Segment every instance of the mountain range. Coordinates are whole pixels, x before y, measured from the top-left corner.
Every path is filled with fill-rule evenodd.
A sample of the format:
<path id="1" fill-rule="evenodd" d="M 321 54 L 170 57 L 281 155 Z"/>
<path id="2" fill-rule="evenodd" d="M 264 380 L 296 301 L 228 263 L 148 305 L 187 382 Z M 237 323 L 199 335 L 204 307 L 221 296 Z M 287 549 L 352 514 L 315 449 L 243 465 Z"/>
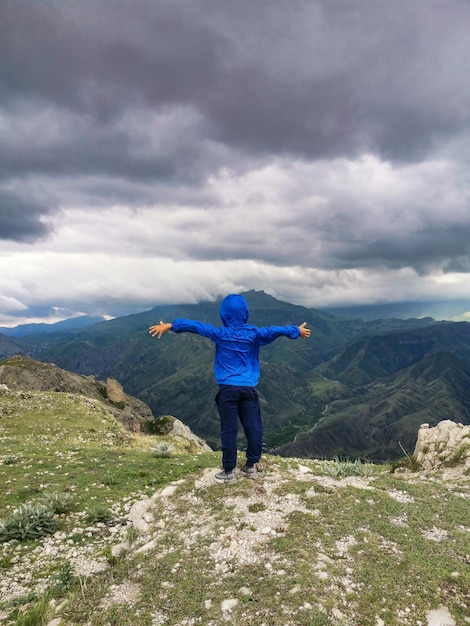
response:
<path id="1" fill-rule="evenodd" d="M 0 333 L 7 336 L 14 337 L 21 337 L 32 334 L 52 333 L 64 330 L 83 328 L 87 327 L 102 321 L 106 318 L 102 316 L 96 316 L 80 315 L 54 323 L 36 323 L 22 324 L 12 328 L 10 327 L 0 327 Z"/>
<path id="2" fill-rule="evenodd" d="M 312 332 L 310 340 L 294 341 L 282 338 L 262 349 L 259 391 L 263 413 L 266 449 L 281 455 L 325 458 L 344 457 L 374 460 L 394 460 L 413 450 L 420 423 L 433 425 L 444 419 L 470 424 L 470 324 L 466 322 L 437 322 L 431 318 L 354 320 L 280 301 L 262 292 L 250 291 L 245 294 L 250 310 L 250 322 L 257 325 L 298 324 L 306 321 Z M 156 417 L 167 414 L 174 415 L 215 448 L 219 446 L 219 425 L 214 399 L 217 389 L 212 373 L 213 345 L 207 340 L 196 335 L 167 333 L 160 341 L 149 337 L 148 328 L 151 324 L 183 317 L 219 324 L 219 302 L 159 306 L 147 312 L 117 318 L 84 328 L 12 338 L 0 337 L 0 352 L 7 356 L 15 350 L 40 361 L 53 362 L 61 368 L 102 379 L 116 378 L 127 392 L 146 402 Z M 3 350 L 4 343 L 10 352 Z"/>

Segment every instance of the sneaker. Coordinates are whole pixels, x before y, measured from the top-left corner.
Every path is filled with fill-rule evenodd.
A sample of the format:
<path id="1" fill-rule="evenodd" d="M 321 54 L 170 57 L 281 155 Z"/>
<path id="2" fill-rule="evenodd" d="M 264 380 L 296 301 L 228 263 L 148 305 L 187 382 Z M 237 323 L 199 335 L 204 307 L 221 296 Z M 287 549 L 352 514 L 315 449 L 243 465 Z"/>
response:
<path id="1" fill-rule="evenodd" d="M 232 483 L 236 482 L 236 478 L 235 471 L 231 470 L 227 472 L 223 470 L 222 471 L 216 474 L 215 477 L 215 481 L 221 483 Z"/>
<path id="2" fill-rule="evenodd" d="M 258 476 L 258 472 L 256 466 L 257 465 L 251 465 L 245 464 L 241 469 L 241 470 L 247 478 L 251 478 L 252 479 L 257 477 Z"/>

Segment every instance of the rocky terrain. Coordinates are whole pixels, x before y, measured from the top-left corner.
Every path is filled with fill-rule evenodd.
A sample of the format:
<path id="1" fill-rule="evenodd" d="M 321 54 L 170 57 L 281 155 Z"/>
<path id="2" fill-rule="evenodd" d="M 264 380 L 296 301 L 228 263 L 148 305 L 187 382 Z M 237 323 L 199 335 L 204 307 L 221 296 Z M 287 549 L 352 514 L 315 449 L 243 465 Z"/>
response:
<path id="1" fill-rule="evenodd" d="M 434 428 L 421 427 L 414 455 L 394 467 L 343 460 L 329 461 L 263 456 L 257 480 L 240 477 L 233 486 L 214 483 L 220 459 L 171 416 L 160 419 L 153 435 L 128 431 L 110 409 L 124 400 L 118 387 L 106 383 L 106 398 L 97 390 L 96 381 L 74 375 L 66 382 L 53 366 L 45 368 L 41 384 L 56 388 L 37 390 L 21 359 L 16 379 L 8 368 L 0 370 L 1 379 L 25 388 L 10 389 L 5 381 L 0 385 L 0 480 L 3 486 L 0 503 L 0 621 L 4 625 L 86 626 L 133 625 L 152 626 L 217 626 L 225 624 L 279 626 L 463 626 L 470 623 L 470 517 L 469 427 L 446 420 Z M 28 540 L 7 538 L 6 528 L 22 505 L 36 507 L 47 501 L 63 504 L 49 532 Z M 87 388 L 94 390 L 91 398 L 83 393 Z"/>
<path id="2" fill-rule="evenodd" d="M 469 480 L 448 475 L 414 474 L 386 487 L 377 476 L 353 476 L 342 478 L 325 475 L 320 463 L 294 461 L 287 466 L 271 460 L 263 462 L 259 481 L 241 480 L 235 487 L 214 484 L 214 469 L 171 483 L 145 499 L 135 494 L 112 506 L 118 525 L 84 524 L 83 514 L 75 515 L 70 532 L 58 532 L 47 538 L 31 552 L 20 545 L 15 546 L 12 569 L 0 587 L 2 601 L 13 600 L 32 592 L 39 594 L 51 583 L 43 574 L 59 559 L 68 562 L 83 586 L 85 596 L 96 583 L 93 599 L 100 611 L 119 606 L 134 617 L 133 624 L 176 625 L 203 624 L 213 626 L 226 623 L 249 624 L 255 620 L 262 624 L 375 624 L 379 626 L 390 624 L 446 626 L 469 623 L 469 597 L 464 568 L 470 564 L 470 555 L 450 549 L 455 543 L 452 536 L 470 534 L 469 520 L 451 531 L 441 515 L 418 530 L 422 542 L 434 553 L 434 546 L 450 546 L 446 551 L 453 554 L 448 576 L 455 583 L 439 596 L 439 606 L 430 592 L 418 600 L 414 588 L 417 583 L 406 576 L 391 585 L 399 593 L 392 617 L 387 602 L 377 602 L 368 608 L 373 612 L 365 619 L 362 596 L 371 597 L 358 564 L 375 551 L 393 572 L 408 561 L 406 542 L 399 538 L 415 525 L 414 515 L 423 497 L 418 495 L 420 484 L 439 485 L 439 493 L 451 493 L 469 503 Z M 343 533 L 324 510 L 328 500 L 336 507 L 343 501 L 339 514 L 344 514 L 346 505 L 358 500 L 367 502 L 371 513 L 387 516 L 379 535 L 372 520 L 362 516 Z M 185 616 L 174 606 L 175 586 L 189 585 L 188 576 L 200 577 L 198 618 L 189 613 Z M 51 603 L 49 626 L 102 623 L 92 611 L 87 621 L 75 621 L 66 602 Z M 151 579 L 156 589 L 150 615 L 141 609 Z M 127 577 L 112 576 L 113 564 L 120 559 L 126 562 Z M 165 575 L 154 573 L 155 562 L 166 562 Z"/>

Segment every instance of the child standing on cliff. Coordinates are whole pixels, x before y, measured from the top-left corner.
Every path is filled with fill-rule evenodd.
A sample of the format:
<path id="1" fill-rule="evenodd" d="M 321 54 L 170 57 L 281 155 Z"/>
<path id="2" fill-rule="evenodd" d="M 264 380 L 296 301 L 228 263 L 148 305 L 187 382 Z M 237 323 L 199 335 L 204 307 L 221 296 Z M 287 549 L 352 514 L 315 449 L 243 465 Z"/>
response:
<path id="1" fill-rule="evenodd" d="M 311 337 L 305 322 L 299 326 L 292 325 L 282 326 L 257 327 L 247 323 L 249 315 L 248 306 L 244 297 L 236 294 L 230 294 L 222 302 L 220 309 L 220 316 L 224 326 L 217 327 L 199 321 L 177 318 L 171 323 L 162 322 L 149 328 L 150 335 L 159 339 L 167 331 L 196 333 L 215 342 L 214 374 L 220 389 L 215 397 L 220 417 L 222 450 L 222 471 L 215 475 L 215 481 L 223 483 L 231 483 L 236 481 L 235 469 L 237 460 L 237 444 L 238 418 L 241 422 L 247 440 L 246 463 L 241 469 L 245 476 L 253 479 L 258 475 L 256 466 L 262 454 L 263 430 L 260 407 L 256 386 L 260 377 L 259 348 L 272 342 L 279 337 L 284 336 L 293 339 Z"/>

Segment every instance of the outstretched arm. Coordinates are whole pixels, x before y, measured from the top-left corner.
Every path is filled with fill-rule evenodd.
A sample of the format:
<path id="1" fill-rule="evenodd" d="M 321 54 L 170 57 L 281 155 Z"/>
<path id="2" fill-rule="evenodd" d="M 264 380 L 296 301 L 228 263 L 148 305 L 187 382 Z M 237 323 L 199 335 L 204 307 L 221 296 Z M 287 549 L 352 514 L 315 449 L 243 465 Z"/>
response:
<path id="1" fill-rule="evenodd" d="M 291 339 L 304 338 L 310 337 L 310 329 L 306 328 L 306 321 L 299 326 L 293 325 L 262 327 L 258 329 L 258 335 L 261 346 L 267 345 L 280 337 L 285 336 Z"/>
<path id="2" fill-rule="evenodd" d="M 156 325 L 154 325 L 149 328 L 149 332 L 154 338 L 156 335 L 159 340 L 163 334 L 168 331 L 172 329 L 172 324 L 170 323 L 165 323 L 161 320 L 160 323 Z"/>

